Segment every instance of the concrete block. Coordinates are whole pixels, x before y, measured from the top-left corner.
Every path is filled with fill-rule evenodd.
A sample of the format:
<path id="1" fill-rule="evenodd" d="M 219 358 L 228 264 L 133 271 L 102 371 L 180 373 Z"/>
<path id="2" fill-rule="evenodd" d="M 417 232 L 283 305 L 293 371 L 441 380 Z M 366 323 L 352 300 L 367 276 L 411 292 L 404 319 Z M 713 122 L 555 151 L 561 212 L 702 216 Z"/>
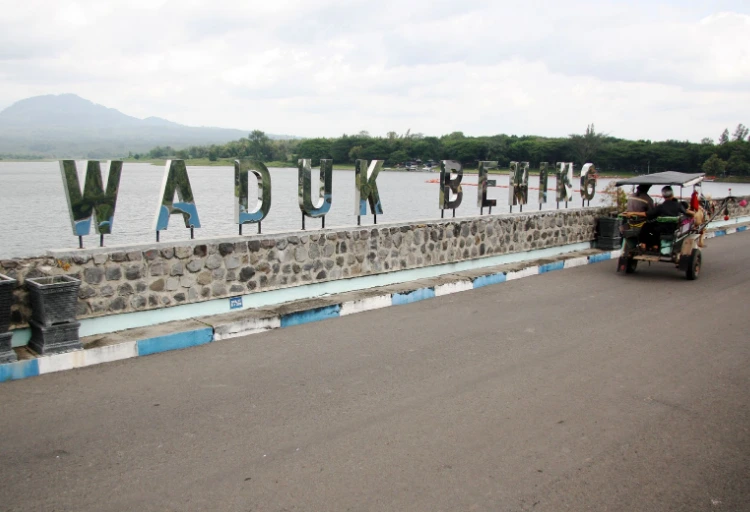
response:
<path id="1" fill-rule="evenodd" d="M 589 262 L 587 257 L 577 257 L 573 258 L 564 260 L 564 268 L 573 268 L 587 265 Z"/>
<path id="2" fill-rule="evenodd" d="M 494 284 L 504 283 L 507 279 L 506 273 L 495 273 L 489 275 L 483 276 L 476 278 L 473 282 L 473 288 L 477 289 L 486 286 Z"/>
<path id="3" fill-rule="evenodd" d="M 535 266 L 531 267 L 527 267 L 521 270 L 508 272 L 506 275 L 506 281 L 510 281 L 513 280 L 527 277 L 537 275 L 539 274 L 539 266 Z"/>
<path id="4" fill-rule="evenodd" d="M 225 323 L 221 323 L 214 326 L 214 341 L 222 340 L 252 334 L 263 332 L 281 327 L 281 316 L 275 316 L 273 317 L 249 317 L 242 319 L 237 319 L 233 321 Z"/>
<path id="5" fill-rule="evenodd" d="M 341 304 L 340 316 L 344 316 L 371 310 L 379 309 L 391 306 L 392 302 L 391 295 L 387 294 L 383 295 L 345 302 Z"/>
<path id="6" fill-rule="evenodd" d="M 465 291 L 470 290 L 474 288 L 474 283 L 470 280 L 462 280 L 454 282 L 441 284 L 434 287 L 435 295 L 437 297 Z"/>
<path id="7" fill-rule="evenodd" d="M 149 355 L 161 352 L 186 348 L 200 345 L 211 342 L 213 338 L 213 329 L 209 327 L 202 329 L 180 332 L 152 338 L 142 339 L 137 341 L 137 348 L 139 356 Z"/>
<path id="8" fill-rule="evenodd" d="M 589 263 L 598 263 L 598 262 L 610 260 L 612 257 L 611 252 L 605 252 L 603 253 L 590 255 L 588 258 L 589 259 Z"/>
<path id="9" fill-rule="evenodd" d="M 539 266 L 539 274 L 543 274 L 543 273 L 564 269 L 564 261 L 558 261 L 554 262 L 545 264 Z"/>
<path id="10" fill-rule="evenodd" d="M 340 304 L 336 304 L 318 308 L 291 313 L 281 316 L 281 327 L 288 327 L 313 322 L 319 321 L 340 316 Z"/>
<path id="11" fill-rule="evenodd" d="M 93 348 L 84 350 L 85 362 L 84 366 L 88 366 L 130 358 L 138 356 L 137 341 L 127 341 L 127 342 Z"/>
<path id="12" fill-rule="evenodd" d="M 85 366 L 85 355 L 83 350 L 78 350 L 76 351 L 39 357 L 38 360 L 37 358 L 39 375 L 77 368 Z"/>
<path id="13" fill-rule="evenodd" d="M 29 359 L 0 365 L 0 382 L 22 379 L 39 375 L 38 359 Z"/>
<path id="14" fill-rule="evenodd" d="M 392 296 L 392 305 L 402 305 L 436 297 L 435 296 L 435 292 L 433 287 L 424 288 L 402 293 L 394 293 Z"/>

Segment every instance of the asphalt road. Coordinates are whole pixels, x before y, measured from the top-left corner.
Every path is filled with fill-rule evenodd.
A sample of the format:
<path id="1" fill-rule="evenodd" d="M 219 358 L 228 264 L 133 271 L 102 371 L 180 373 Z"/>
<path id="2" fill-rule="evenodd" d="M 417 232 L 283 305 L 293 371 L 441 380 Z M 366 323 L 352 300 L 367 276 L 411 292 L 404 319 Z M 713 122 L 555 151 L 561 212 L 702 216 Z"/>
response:
<path id="1" fill-rule="evenodd" d="M 0 384 L 0 511 L 583 511 L 750 511 L 750 233 L 710 240 L 700 281 L 689 282 L 672 266 L 658 263 L 631 276 L 616 274 L 614 261 L 546 274 L 440 298 L 173 352 Z"/>

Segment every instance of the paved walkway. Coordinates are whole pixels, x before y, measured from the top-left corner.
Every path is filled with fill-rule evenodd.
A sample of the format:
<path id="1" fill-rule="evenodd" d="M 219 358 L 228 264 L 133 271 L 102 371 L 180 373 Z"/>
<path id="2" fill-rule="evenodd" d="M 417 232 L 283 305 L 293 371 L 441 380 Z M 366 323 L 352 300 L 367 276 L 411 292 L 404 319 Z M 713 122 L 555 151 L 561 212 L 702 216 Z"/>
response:
<path id="1" fill-rule="evenodd" d="M 614 261 L 556 272 L 416 303 L 219 342 L 194 348 L 0 384 L 0 510 L 59 511 L 526 511 L 750 511 L 750 341 L 748 315 L 750 298 L 749 233 L 710 240 L 700 281 L 690 282 L 668 264 L 651 265 L 630 276 L 616 274 Z"/>

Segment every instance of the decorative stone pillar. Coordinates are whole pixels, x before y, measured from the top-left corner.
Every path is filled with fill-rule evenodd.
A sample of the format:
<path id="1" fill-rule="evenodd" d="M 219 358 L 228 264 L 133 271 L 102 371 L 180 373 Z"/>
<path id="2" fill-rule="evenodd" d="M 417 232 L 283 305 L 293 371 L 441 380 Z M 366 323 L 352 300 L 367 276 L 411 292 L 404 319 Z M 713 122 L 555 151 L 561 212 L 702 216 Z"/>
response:
<path id="1" fill-rule="evenodd" d="M 56 276 L 26 279 L 26 286 L 29 292 L 32 309 L 32 317 L 29 321 L 32 333 L 28 347 L 41 355 L 46 355 L 83 349 L 79 337 L 80 322 L 76 322 L 76 306 L 78 298 L 78 292 L 81 281 L 69 276 L 61 275 Z"/>
<path id="2" fill-rule="evenodd" d="M 8 331 L 10 324 L 10 313 L 13 300 L 13 291 L 17 282 L 13 279 L 0 273 L 0 364 L 5 363 L 13 362 L 17 360 L 16 355 L 11 346 L 12 332 Z"/>

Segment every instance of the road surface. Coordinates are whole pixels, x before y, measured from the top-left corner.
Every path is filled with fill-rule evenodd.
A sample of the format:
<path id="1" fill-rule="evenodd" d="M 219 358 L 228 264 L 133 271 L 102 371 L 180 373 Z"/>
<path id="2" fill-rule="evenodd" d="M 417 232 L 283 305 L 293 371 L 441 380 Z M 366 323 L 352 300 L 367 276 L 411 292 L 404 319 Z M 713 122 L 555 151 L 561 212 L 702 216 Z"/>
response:
<path id="1" fill-rule="evenodd" d="M 669 264 L 647 266 L 631 277 L 616 273 L 613 261 L 546 274 L 417 303 L 171 352 L 2 384 L 0 390 L 0 511 L 554 511 L 750 511 L 750 233 L 710 240 L 700 281 L 690 282 Z"/>

